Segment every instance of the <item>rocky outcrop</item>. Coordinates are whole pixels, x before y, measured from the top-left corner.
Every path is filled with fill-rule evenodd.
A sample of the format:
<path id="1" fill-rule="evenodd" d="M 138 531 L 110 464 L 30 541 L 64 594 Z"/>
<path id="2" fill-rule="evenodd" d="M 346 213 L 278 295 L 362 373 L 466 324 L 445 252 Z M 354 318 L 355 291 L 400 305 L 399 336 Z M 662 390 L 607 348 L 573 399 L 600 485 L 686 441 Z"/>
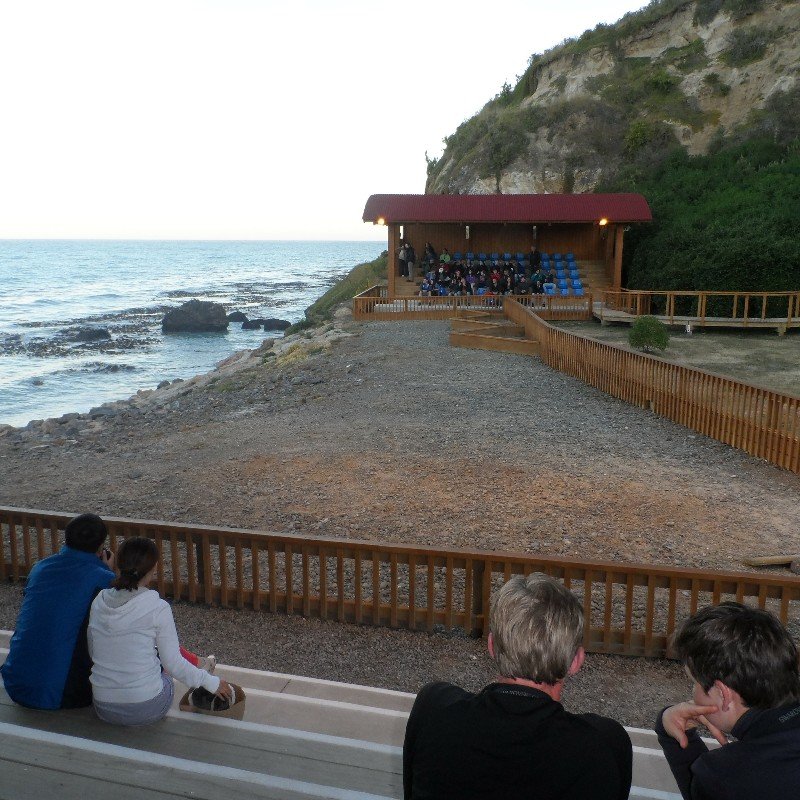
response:
<path id="1" fill-rule="evenodd" d="M 267 318 L 263 320 L 263 326 L 265 331 L 285 330 L 291 326 L 291 323 L 287 320 L 275 318 Z"/>
<path id="2" fill-rule="evenodd" d="M 228 330 L 228 321 L 223 305 L 208 301 L 191 300 L 167 313 L 162 320 L 162 329 L 163 333 L 184 332 L 218 332 Z"/>
<path id="3" fill-rule="evenodd" d="M 449 137 L 442 158 L 429 162 L 427 193 L 534 193 L 591 191 L 627 163 L 651 163 L 677 143 L 691 154 L 703 154 L 717 142 L 760 124 L 771 131 L 781 123 L 763 119 L 781 95 L 789 99 L 781 105 L 791 107 L 800 90 L 800 2 L 775 0 L 662 0 L 624 18 L 614 26 L 601 26 L 542 55 L 535 55 L 516 86 L 505 89 Z"/>
<path id="4" fill-rule="evenodd" d="M 64 334 L 65 338 L 70 341 L 81 342 L 91 342 L 109 339 L 111 338 L 111 334 L 107 329 L 98 327 L 84 327 L 80 328 L 67 330 Z"/>
<path id="5" fill-rule="evenodd" d="M 228 322 L 244 322 L 248 321 L 247 315 L 240 311 L 235 311 L 227 315 Z"/>

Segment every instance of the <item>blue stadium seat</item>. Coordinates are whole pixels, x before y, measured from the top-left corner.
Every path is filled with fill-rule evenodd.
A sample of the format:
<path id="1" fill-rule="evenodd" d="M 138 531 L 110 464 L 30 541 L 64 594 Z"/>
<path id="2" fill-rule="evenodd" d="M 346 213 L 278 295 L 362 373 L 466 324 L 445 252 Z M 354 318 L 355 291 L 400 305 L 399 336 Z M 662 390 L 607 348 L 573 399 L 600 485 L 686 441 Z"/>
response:
<path id="1" fill-rule="evenodd" d="M 452 256 L 453 260 L 457 261 L 462 259 L 462 253 L 460 252 L 455 252 Z"/>
<path id="2" fill-rule="evenodd" d="M 566 289 L 567 287 L 567 283 L 566 279 L 562 278 L 559 278 L 557 282 L 559 287 L 559 288 Z"/>
<path id="3" fill-rule="evenodd" d="M 560 291 L 561 296 L 565 297 L 569 296 L 569 289 L 566 287 L 562 287 L 561 286 Z"/>
<path id="4" fill-rule="evenodd" d="M 487 291 L 485 287 L 478 287 L 476 291 L 478 296 L 483 296 L 486 292 Z"/>
<path id="5" fill-rule="evenodd" d="M 466 259 L 472 261 L 470 260 L 474 260 L 474 254 L 471 252 L 467 252 L 466 255 Z"/>
<path id="6" fill-rule="evenodd" d="M 486 261 L 487 259 L 487 254 L 485 253 L 479 253 L 478 257 L 480 261 Z"/>
<path id="7" fill-rule="evenodd" d="M 576 270 L 570 270 L 569 277 L 574 280 L 578 280 L 580 279 L 580 275 L 578 271 Z"/>
<path id="8" fill-rule="evenodd" d="M 491 260 L 495 262 L 499 261 L 499 253 L 495 252 L 494 251 L 491 255 Z"/>
<path id="9" fill-rule="evenodd" d="M 559 261 L 563 258 L 562 257 L 561 253 L 554 253 L 553 256 L 554 260 Z"/>
<path id="10" fill-rule="evenodd" d="M 584 295 L 584 291 L 583 287 L 579 287 L 573 286 L 573 292 L 576 297 L 583 297 Z"/>
<path id="11" fill-rule="evenodd" d="M 546 283 L 542 285 L 544 294 L 550 296 L 554 296 L 556 292 L 555 284 L 550 283 Z"/>
<path id="12" fill-rule="evenodd" d="M 516 257 L 517 261 L 521 261 L 524 260 L 525 256 L 523 253 L 518 253 L 520 252 L 516 253 Z"/>
<path id="13" fill-rule="evenodd" d="M 574 261 L 575 259 L 574 253 L 570 252 L 566 254 L 566 257 L 568 261 Z"/>
<path id="14" fill-rule="evenodd" d="M 572 282 L 572 286 L 574 289 L 579 288 L 583 289 L 583 285 L 582 282 L 578 279 L 574 279 Z"/>
<path id="15" fill-rule="evenodd" d="M 506 252 L 506 253 L 503 254 L 503 259 L 507 261 L 511 260 L 511 254 Z"/>

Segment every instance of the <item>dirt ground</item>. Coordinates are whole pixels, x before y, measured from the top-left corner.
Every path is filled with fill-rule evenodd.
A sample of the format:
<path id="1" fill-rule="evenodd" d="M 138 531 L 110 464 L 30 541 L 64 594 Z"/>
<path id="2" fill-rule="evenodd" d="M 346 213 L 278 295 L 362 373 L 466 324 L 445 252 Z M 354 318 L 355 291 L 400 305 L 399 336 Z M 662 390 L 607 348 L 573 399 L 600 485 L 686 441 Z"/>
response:
<path id="1" fill-rule="evenodd" d="M 669 346 L 659 357 L 675 363 L 708 371 L 791 395 L 800 396 L 800 330 L 790 330 L 782 337 L 772 330 L 750 330 L 695 328 L 690 336 L 681 328 L 671 328 Z M 565 322 L 555 323 L 558 327 L 587 335 L 600 340 L 627 347 L 630 325 L 619 323 L 601 325 L 599 321 L 587 322 Z"/>

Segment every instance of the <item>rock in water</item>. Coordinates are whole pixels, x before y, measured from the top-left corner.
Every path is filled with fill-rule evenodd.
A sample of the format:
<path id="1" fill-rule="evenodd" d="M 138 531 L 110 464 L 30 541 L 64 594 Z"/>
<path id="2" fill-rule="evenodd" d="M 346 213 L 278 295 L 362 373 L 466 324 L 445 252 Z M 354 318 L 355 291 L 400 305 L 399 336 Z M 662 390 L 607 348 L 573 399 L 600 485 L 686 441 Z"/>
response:
<path id="1" fill-rule="evenodd" d="M 248 321 L 248 317 L 243 312 L 239 311 L 235 311 L 227 315 L 228 322 L 244 322 Z"/>
<path id="2" fill-rule="evenodd" d="M 263 320 L 264 330 L 268 331 L 271 330 L 284 330 L 292 325 L 289 321 L 275 318 L 268 318 Z"/>
<path id="3" fill-rule="evenodd" d="M 80 328 L 67 330 L 65 334 L 66 338 L 78 342 L 87 342 L 110 339 L 111 335 L 107 329 L 98 327 L 84 327 Z"/>
<path id="4" fill-rule="evenodd" d="M 253 330 L 260 329 L 264 322 L 264 320 L 259 318 L 260 319 L 247 320 L 242 323 L 242 330 Z"/>
<path id="5" fill-rule="evenodd" d="M 162 320 L 162 329 L 163 333 L 180 332 L 216 332 L 228 330 L 228 321 L 224 307 L 220 304 L 208 301 L 191 300 L 167 313 Z"/>

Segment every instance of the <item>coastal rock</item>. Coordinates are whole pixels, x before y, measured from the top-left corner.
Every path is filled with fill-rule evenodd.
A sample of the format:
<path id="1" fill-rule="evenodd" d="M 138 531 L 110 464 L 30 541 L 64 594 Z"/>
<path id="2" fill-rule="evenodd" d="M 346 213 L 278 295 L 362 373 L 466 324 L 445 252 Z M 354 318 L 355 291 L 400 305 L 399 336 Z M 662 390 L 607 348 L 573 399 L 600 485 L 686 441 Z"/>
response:
<path id="1" fill-rule="evenodd" d="M 259 318 L 260 319 L 248 320 L 244 321 L 242 325 L 242 330 L 251 330 L 260 329 L 264 323 L 264 320 Z"/>
<path id="2" fill-rule="evenodd" d="M 112 334 L 104 328 L 90 326 L 67 330 L 64 334 L 65 338 L 77 342 L 91 342 L 110 339 Z"/>
<path id="3" fill-rule="evenodd" d="M 247 315 L 240 311 L 235 311 L 227 315 L 227 320 L 230 322 L 247 322 L 248 320 Z"/>
<path id="4" fill-rule="evenodd" d="M 292 324 L 287 320 L 276 318 L 267 318 L 262 320 L 264 329 L 265 331 L 280 330 L 285 330 Z"/>
<path id="5" fill-rule="evenodd" d="M 191 300 L 166 314 L 162 321 L 162 329 L 163 333 L 182 332 L 218 332 L 227 330 L 228 322 L 223 305 L 208 301 Z"/>

